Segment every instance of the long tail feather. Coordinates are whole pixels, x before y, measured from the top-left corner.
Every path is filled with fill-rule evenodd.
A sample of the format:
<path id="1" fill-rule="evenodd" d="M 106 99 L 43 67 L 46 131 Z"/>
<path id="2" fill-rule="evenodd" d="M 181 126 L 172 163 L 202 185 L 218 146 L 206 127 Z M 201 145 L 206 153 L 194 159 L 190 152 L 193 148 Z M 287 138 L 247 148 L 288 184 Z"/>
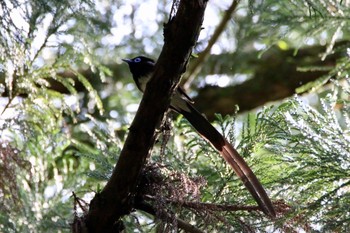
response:
<path id="1" fill-rule="evenodd" d="M 192 105 L 192 104 L 182 99 L 180 106 L 179 103 L 179 99 L 174 98 L 175 102 L 177 100 L 176 105 L 172 100 L 171 107 L 172 108 L 182 114 L 192 125 L 198 132 L 201 136 L 207 140 L 216 148 L 226 161 L 232 167 L 234 171 L 242 181 L 253 197 L 258 204 L 262 211 L 267 215 L 273 218 L 277 215 L 276 214 L 273 205 L 265 190 L 253 172 L 245 161 L 227 140 L 208 122 L 206 118 L 197 111 Z"/>
<path id="2" fill-rule="evenodd" d="M 264 213 L 269 216 L 275 218 L 276 214 L 271 201 L 263 187 L 254 173 L 245 161 L 233 147 L 230 143 L 225 140 L 225 144 L 222 151 L 219 152 L 224 158 L 231 166 L 235 172 L 240 178 L 255 200 Z"/>

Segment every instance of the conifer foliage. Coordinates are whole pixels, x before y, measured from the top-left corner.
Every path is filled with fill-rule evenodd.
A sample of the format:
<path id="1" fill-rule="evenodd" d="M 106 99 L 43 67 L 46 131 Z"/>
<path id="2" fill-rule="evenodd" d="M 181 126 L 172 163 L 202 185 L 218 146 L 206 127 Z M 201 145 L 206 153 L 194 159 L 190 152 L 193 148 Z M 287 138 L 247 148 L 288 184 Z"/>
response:
<path id="1" fill-rule="evenodd" d="M 215 40 L 210 40 L 210 33 L 204 29 L 190 60 L 187 87 L 196 86 L 194 95 L 208 79 L 207 73 L 230 78 L 229 85 L 236 85 L 237 76 L 247 79 L 259 73 L 254 63 L 259 63 L 259 58 L 273 49 L 285 50 L 294 49 L 296 56 L 315 45 L 324 47 L 323 52 L 313 57 L 307 56 L 299 62 L 297 68 L 299 72 L 320 71 L 320 77 L 314 81 L 300 84 L 294 96 L 261 106 L 257 110 L 241 113 L 238 106 L 226 106 L 236 111 L 232 116 L 217 115 L 213 124 L 226 135 L 256 173 L 271 197 L 278 216 L 274 221 L 265 217 L 231 170 L 209 145 L 195 133 L 187 121 L 175 114 L 168 114 L 158 132 L 158 138 L 142 172 L 134 199 L 133 210 L 124 216 L 119 230 L 125 228 L 127 232 L 300 232 L 349 232 L 350 204 L 350 86 L 349 1 L 318 0 L 314 1 L 282 1 L 227 1 L 227 6 L 208 3 L 208 7 L 222 13 L 230 3 L 233 7 L 218 16 L 224 18 Z M 152 51 L 159 52 L 163 26 L 169 13 L 165 2 L 149 0 L 142 4 L 125 1 L 105 1 L 5 0 L 0 3 L 0 232 L 82 232 L 83 227 L 81 220 L 87 214 L 91 198 L 100 192 L 110 178 L 121 151 L 140 96 L 128 77 L 127 68 L 119 64 L 117 59 Z M 157 5 L 157 17 L 152 24 L 140 20 L 140 9 Z M 127 35 L 114 37 L 118 27 L 128 31 Z M 215 62 L 206 52 L 206 47 L 215 49 Z M 335 55 L 334 62 L 330 64 L 317 63 Z M 273 74 L 282 80 L 285 73 Z M 191 61 L 199 61 L 195 68 L 191 67 Z M 232 20 L 227 20 L 227 14 L 231 14 Z M 225 105 L 224 99 L 217 104 Z"/>

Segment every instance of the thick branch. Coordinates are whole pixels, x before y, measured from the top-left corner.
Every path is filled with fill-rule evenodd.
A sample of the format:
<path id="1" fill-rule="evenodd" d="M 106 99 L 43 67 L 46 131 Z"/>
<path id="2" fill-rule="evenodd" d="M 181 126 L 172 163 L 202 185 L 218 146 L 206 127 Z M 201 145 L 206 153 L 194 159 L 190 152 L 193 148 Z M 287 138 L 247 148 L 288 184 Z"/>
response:
<path id="1" fill-rule="evenodd" d="M 86 224 L 90 233 L 95 232 L 103 232 L 107 233 L 117 231 L 113 228 L 119 221 L 122 216 L 129 213 L 133 207 L 133 198 L 135 194 L 137 184 L 141 171 L 145 164 L 147 156 L 154 143 L 154 134 L 156 129 L 160 124 L 162 118 L 169 104 L 172 92 L 178 82 L 181 75 L 184 72 L 187 61 L 197 40 L 203 19 L 206 1 L 196 0 L 191 1 L 181 1 L 176 14 L 165 26 L 164 30 L 165 42 L 163 49 L 156 65 L 155 71 L 151 80 L 148 84 L 139 108 L 137 112 L 119 159 L 112 175 L 102 192 L 96 195 L 91 202 L 89 212 L 86 218 Z"/>
<path id="2" fill-rule="evenodd" d="M 335 67 L 336 60 L 343 55 L 337 52 L 329 56 L 323 61 L 320 60 L 319 56 L 325 48 L 324 46 L 315 46 L 310 48 L 299 49 L 296 55 L 294 49 L 284 50 L 274 47 L 264 53 L 261 59 L 257 59 L 255 54 L 252 58 L 247 57 L 245 61 L 240 61 L 245 56 L 237 57 L 231 54 L 223 54 L 218 56 L 212 55 L 209 62 L 210 66 L 205 67 L 205 76 L 213 72 L 210 70 L 220 70 L 224 74 L 229 74 L 233 71 L 238 74 L 243 74 L 253 70 L 252 78 L 240 84 L 226 87 L 210 86 L 206 86 L 198 90 L 198 94 L 194 99 L 198 108 L 201 112 L 205 113 L 208 119 L 213 119 L 215 113 L 228 114 L 233 114 L 235 105 L 239 106 L 240 111 L 247 111 L 263 105 L 267 102 L 272 101 L 276 101 L 291 96 L 295 93 L 295 89 L 309 82 L 314 81 L 324 75 L 328 74 L 329 70 Z M 299 67 L 322 67 L 324 70 L 319 70 L 299 71 Z M 342 42 L 337 44 L 342 47 Z M 223 66 L 222 69 L 217 66 Z"/>

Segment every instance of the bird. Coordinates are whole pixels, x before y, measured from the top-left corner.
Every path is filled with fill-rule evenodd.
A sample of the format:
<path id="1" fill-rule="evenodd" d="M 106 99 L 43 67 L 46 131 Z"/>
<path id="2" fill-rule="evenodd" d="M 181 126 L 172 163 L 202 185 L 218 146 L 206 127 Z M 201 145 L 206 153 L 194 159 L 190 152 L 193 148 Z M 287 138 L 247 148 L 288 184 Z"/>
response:
<path id="1" fill-rule="evenodd" d="M 241 180 L 256 202 L 264 214 L 272 218 L 276 218 L 276 213 L 273 205 L 265 190 L 252 170 L 243 158 L 231 144 L 194 106 L 194 102 L 179 85 L 175 90 L 171 98 L 169 108 L 185 117 L 200 135 L 210 143 L 220 154 L 224 159 L 232 168 L 236 174 Z M 122 59 L 122 61 L 126 62 L 128 65 L 134 81 L 138 89 L 143 93 L 149 80 L 150 80 L 155 69 L 155 61 L 152 59 L 145 56 L 138 56 L 131 59 Z"/>

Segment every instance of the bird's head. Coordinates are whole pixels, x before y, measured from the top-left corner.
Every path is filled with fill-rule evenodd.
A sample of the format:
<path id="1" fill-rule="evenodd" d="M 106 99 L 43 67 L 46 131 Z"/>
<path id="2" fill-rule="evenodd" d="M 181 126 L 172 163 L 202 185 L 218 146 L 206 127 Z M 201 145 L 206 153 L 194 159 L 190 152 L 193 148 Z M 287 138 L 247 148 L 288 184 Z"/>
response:
<path id="1" fill-rule="evenodd" d="M 122 59 L 124 62 L 128 63 L 130 71 L 132 74 L 135 81 L 136 82 L 137 80 L 146 76 L 150 76 L 150 75 L 154 70 L 155 62 L 153 59 L 145 57 L 146 56 L 140 56 L 130 59 Z"/>

